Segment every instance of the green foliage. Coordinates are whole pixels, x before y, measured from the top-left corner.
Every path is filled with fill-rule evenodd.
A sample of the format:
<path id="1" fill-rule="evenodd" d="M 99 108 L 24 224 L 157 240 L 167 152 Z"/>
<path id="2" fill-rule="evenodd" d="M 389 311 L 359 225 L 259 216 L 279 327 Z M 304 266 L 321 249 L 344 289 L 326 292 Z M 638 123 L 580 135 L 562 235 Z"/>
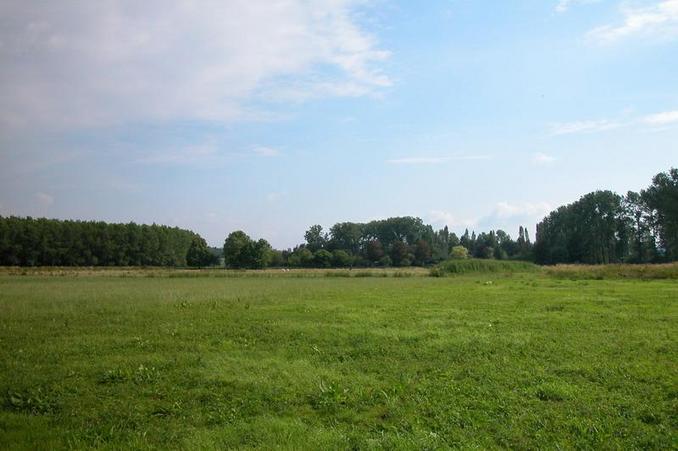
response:
<path id="1" fill-rule="evenodd" d="M 538 224 L 535 250 L 538 263 L 549 264 L 560 262 L 574 262 L 594 264 L 621 262 L 628 251 L 628 228 L 621 197 L 610 191 L 597 191 L 584 196 L 579 200 L 569 205 L 561 207 Z"/>
<path id="2" fill-rule="evenodd" d="M 649 222 L 654 229 L 658 231 L 658 237 L 667 258 L 671 260 L 678 260 L 678 169 L 672 168 L 669 172 L 657 174 L 653 179 L 650 187 L 646 190 L 642 191 L 640 197 L 645 207 L 649 214 Z"/>
<path id="3" fill-rule="evenodd" d="M 315 252 L 325 247 L 327 243 L 327 236 L 323 232 L 321 225 L 313 225 L 306 231 L 304 236 L 306 241 L 306 246 L 311 252 Z"/>
<path id="4" fill-rule="evenodd" d="M 234 231 L 226 239 L 224 245 L 224 255 L 225 265 L 230 268 L 239 269 L 247 268 L 256 269 L 260 269 L 268 267 L 273 260 L 274 256 L 273 250 L 268 242 L 263 239 L 256 241 L 252 240 L 247 234 L 242 231 Z"/>
<path id="5" fill-rule="evenodd" d="M 68 221 L 0 216 L 0 265 L 41 266 L 186 266 L 188 252 L 195 241 L 204 242 L 197 234 L 183 229 L 157 225 L 117 224 L 89 221 Z"/>
<path id="6" fill-rule="evenodd" d="M 316 267 L 323 268 L 328 268 L 332 266 L 333 256 L 329 251 L 322 249 L 315 251 L 313 258 L 314 263 Z"/>
<path id="7" fill-rule="evenodd" d="M 483 273 L 507 273 L 530 272 L 535 272 L 540 271 L 540 267 L 528 262 L 514 261 L 483 260 L 479 259 L 470 259 L 464 260 L 458 259 L 456 260 L 450 260 L 440 263 L 437 267 L 432 269 L 431 275 L 436 276 L 440 276 L 450 274 Z"/>
<path id="8" fill-rule="evenodd" d="M 246 268 L 251 262 L 252 258 L 251 254 L 252 246 L 252 240 L 244 231 L 236 231 L 229 234 L 224 243 L 224 258 L 226 266 L 232 268 Z"/>
<path id="9" fill-rule="evenodd" d="M 189 248 L 187 252 L 186 261 L 188 266 L 195 267 L 205 267 L 214 265 L 218 263 L 218 259 L 210 250 L 205 240 L 199 236 L 195 236 L 192 240 Z"/>
<path id="10" fill-rule="evenodd" d="M 28 269 L 24 277 L 17 268 L 0 272 L 0 449 L 674 449 L 678 348 L 675 342 L 678 313 L 675 280 L 569 280 L 550 277 L 540 272 L 466 274 L 454 278 L 404 277 L 422 270 L 341 270 L 342 277 L 324 277 L 333 270 L 259 271 L 128 269 Z M 342 276 L 361 272 L 370 276 Z"/>
<path id="11" fill-rule="evenodd" d="M 453 259 L 465 259 L 469 258 L 469 252 L 467 248 L 463 246 L 459 245 L 453 247 L 450 253 L 450 257 Z"/>
<path id="12" fill-rule="evenodd" d="M 577 201 L 553 211 L 537 225 L 537 240 L 534 248 L 536 261 L 541 264 L 572 263 L 598 264 L 632 262 L 636 263 L 678 260 L 678 169 L 672 169 L 667 173 L 656 174 L 650 187 L 640 193 L 630 192 L 624 197 L 610 191 L 598 191 L 585 195 Z"/>
<path id="13" fill-rule="evenodd" d="M 50 390 L 40 387 L 31 389 L 17 390 L 8 389 L 4 404 L 5 409 L 16 412 L 21 412 L 33 415 L 50 415 L 56 413 L 60 409 L 59 396 Z"/>
<path id="14" fill-rule="evenodd" d="M 364 225 L 362 224 L 347 222 L 338 223 L 331 227 L 330 232 L 329 247 L 334 250 L 343 250 L 349 254 L 357 255 L 360 254 L 362 242 L 364 237 L 363 232 Z"/>
<path id="15" fill-rule="evenodd" d="M 353 258 L 344 250 L 339 249 L 332 252 L 332 261 L 334 266 L 339 268 L 351 266 L 353 262 Z"/>
<path id="16" fill-rule="evenodd" d="M 289 266 L 293 267 L 297 267 L 310 268 L 314 266 L 314 255 L 308 248 L 304 247 L 298 247 L 291 255 L 288 260 Z"/>
<path id="17" fill-rule="evenodd" d="M 391 258 L 387 255 L 382 257 L 381 257 L 378 262 L 378 265 L 382 267 L 389 267 L 393 266 L 393 263 Z"/>
<path id="18" fill-rule="evenodd" d="M 367 242 L 366 249 L 366 256 L 369 262 L 379 262 L 384 256 L 384 251 L 383 246 L 380 241 L 375 239 L 376 240 L 371 240 Z"/>

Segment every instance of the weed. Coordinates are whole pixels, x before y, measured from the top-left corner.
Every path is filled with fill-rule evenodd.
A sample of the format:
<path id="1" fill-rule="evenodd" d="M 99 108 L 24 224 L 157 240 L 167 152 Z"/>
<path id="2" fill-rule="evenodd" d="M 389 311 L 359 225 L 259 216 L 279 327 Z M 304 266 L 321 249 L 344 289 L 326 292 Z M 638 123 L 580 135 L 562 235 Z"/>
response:
<path id="1" fill-rule="evenodd" d="M 4 406 L 7 410 L 27 413 L 33 415 L 47 415 L 55 413 L 59 408 L 58 396 L 54 392 L 40 388 L 35 389 L 15 390 L 8 390 L 6 394 Z"/>

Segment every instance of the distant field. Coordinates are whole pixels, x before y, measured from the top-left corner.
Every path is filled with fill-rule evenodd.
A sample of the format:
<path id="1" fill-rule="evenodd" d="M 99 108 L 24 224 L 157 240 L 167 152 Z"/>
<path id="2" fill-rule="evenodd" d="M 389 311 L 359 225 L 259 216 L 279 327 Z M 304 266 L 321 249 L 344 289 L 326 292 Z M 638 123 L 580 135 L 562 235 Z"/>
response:
<path id="1" fill-rule="evenodd" d="M 612 278 L 584 274 L 553 274 L 554 269 L 511 273 L 506 270 L 428 278 L 428 269 L 247 272 L 115 269 L 11 269 L 0 270 L 0 449 L 100 448 L 105 449 L 155 448 L 159 449 L 262 448 L 322 449 L 557 448 L 668 449 L 678 446 L 678 285 L 677 281 Z"/>

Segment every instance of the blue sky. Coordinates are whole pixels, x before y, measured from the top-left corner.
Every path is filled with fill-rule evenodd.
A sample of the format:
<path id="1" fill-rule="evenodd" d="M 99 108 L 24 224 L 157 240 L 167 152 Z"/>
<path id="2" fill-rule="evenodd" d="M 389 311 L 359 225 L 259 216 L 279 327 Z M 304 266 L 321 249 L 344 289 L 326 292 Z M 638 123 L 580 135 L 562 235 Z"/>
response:
<path id="1" fill-rule="evenodd" d="M 550 210 L 595 189 L 638 190 L 648 185 L 653 175 L 678 164 L 678 0 L 619 1 L 607 0 L 439 1 L 435 2 L 320 0 L 186 2 L 101 0 L 93 3 L 5 1 L 0 6 L 0 214 L 168 224 L 192 229 L 219 247 L 228 233 L 239 228 L 280 248 L 300 243 L 307 226 L 414 214 L 437 227 L 449 225 L 452 231 L 502 229 L 515 236 L 520 223 L 531 227 Z"/>

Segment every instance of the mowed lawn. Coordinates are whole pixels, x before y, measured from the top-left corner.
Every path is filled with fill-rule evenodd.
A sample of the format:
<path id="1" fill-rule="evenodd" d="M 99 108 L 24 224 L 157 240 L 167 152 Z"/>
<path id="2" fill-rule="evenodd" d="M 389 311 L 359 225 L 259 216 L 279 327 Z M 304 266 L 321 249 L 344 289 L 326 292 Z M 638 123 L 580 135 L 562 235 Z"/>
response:
<path id="1" fill-rule="evenodd" d="M 539 274 L 473 275 L 441 278 L 425 277 L 170 277 L 171 272 L 151 277 L 119 277 L 84 273 L 61 276 L 0 275 L 0 449 L 100 448 L 104 449 L 157 448 L 205 449 L 250 448 L 320 449 L 563 448 L 665 449 L 677 447 L 678 407 L 678 287 L 677 281 L 561 280 Z"/>

